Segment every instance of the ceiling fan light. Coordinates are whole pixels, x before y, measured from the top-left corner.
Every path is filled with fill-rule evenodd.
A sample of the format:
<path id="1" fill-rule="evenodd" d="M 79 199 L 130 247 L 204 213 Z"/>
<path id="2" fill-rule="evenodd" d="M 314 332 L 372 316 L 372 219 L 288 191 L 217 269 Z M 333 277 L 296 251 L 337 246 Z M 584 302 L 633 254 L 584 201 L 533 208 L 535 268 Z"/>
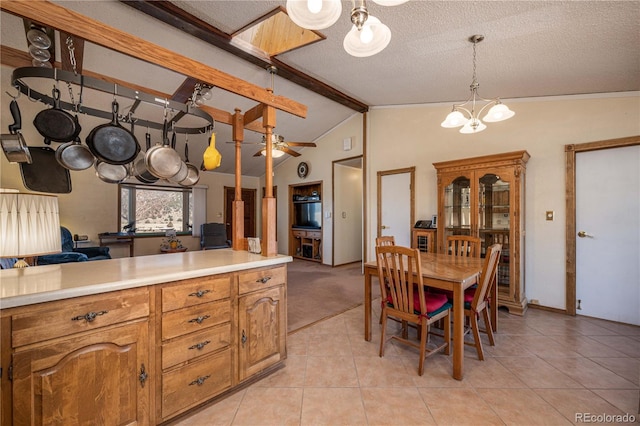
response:
<path id="1" fill-rule="evenodd" d="M 272 149 L 272 158 L 278 158 L 283 156 L 284 154 L 285 156 L 285 152 L 278 149 Z M 263 149 L 260 151 L 261 155 L 266 156 L 266 149 Z"/>
<path id="2" fill-rule="evenodd" d="M 442 127 L 447 128 L 453 128 L 465 125 L 469 121 L 461 112 L 456 110 L 448 114 L 446 118 L 441 124 Z"/>
<path id="3" fill-rule="evenodd" d="M 467 121 L 467 123 L 460 129 L 460 133 L 467 134 L 477 133 L 482 131 L 486 129 L 487 127 L 481 120 L 477 119 L 471 119 Z"/>
<path id="4" fill-rule="evenodd" d="M 383 6 L 396 6 L 404 3 L 408 1 L 409 0 L 373 0 L 373 2 Z"/>
<path id="5" fill-rule="evenodd" d="M 294 23 L 303 28 L 311 30 L 318 30 L 327 28 L 334 24 L 340 16 L 342 11 L 342 5 L 340 0 L 315 0 L 312 2 L 308 0 L 287 0 L 286 5 L 287 14 Z M 315 10 L 318 3 L 321 3 L 320 10 L 315 13 L 310 10 L 309 5 Z"/>
<path id="6" fill-rule="evenodd" d="M 497 104 L 490 108 L 486 115 L 484 116 L 483 121 L 490 122 L 497 122 L 509 119 L 516 114 L 505 105 L 501 103 L 497 103 Z"/>
<path id="7" fill-rule="evenodd" d="M 373 16 L 369 16 L 360 32 L 354 24 L 344 39 L 343 46 L 346 52 L 355 57 L 366 57 L 374 55 L 385 49 L 390 42 L 391 36 L 390 29 L 385 25 L 381 23 L 379 19 Z M 369 42 L 365 42 L 369 36 L 362 37 L 361 31 L 371 31 L 372 36 Z"/>

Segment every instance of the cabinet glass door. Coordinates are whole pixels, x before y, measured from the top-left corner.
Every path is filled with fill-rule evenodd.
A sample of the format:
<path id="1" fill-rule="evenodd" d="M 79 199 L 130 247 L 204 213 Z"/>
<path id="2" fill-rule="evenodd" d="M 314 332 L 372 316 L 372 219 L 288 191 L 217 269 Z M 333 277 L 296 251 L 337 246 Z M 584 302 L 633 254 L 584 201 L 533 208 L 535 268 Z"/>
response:
<path id="1" fill-rule="evenodd" d="M 445 234 L 444 238 L 449 235 L 470 235 L 471 231 L 471 202 L 470 198 L 471 194 L 470 181 L 468 177 L 461 176 L 452 181 L 445 189 L 444 212 L 444 226 Z"/>
<path id="2" fill-rule="evenodd" d="M 479 178 L 479 189 L 478 200 L 479 204 L 478 215 L 478 226 L 479 236 L 482 241 L 481 255 L 484 257 L 487 247 L 493 244 L 498 243 L 502 245 L 502 250 L 501 257 L 498 268 L 498 283 L 505 286 L 509 286 L 509 261 L 510 257 L 509 253 L 510 249 L 509 244 L 510 220 L 510 184 L 502 180 L 499 175 L 488 173 Z"/>

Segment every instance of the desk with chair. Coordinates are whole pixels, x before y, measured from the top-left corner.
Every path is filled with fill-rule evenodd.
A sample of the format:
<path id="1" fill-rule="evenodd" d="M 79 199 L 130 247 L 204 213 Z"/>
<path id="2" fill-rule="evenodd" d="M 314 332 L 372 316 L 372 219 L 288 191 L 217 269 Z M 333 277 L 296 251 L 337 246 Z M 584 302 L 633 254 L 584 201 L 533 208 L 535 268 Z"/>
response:
<path id="1" fill-rule="evenodd" d="M 458 380 L 462 380 L 464 373 L 464 290 L 477 283 L 484 264 L 483 258 L 457 257 L 436 253 L 420 253 L 423 280 L 424 284 L 430 287 L 453 291 L 453 377 Z M 370 341 L 372 333 L 372 276 L 377 277 L 378 273 L 376 260 L 364 264 L 364 282 L 365 340 Z"/>
<path id="2" fill-rule="evenodd" d="M 132 234 L 120 233 L 98 233 L 99 239 L 99 243 L 101 247 L 115 245 L 125 245 L 129 247 L 129 257 L 134 257 L 134 237 Z"/>

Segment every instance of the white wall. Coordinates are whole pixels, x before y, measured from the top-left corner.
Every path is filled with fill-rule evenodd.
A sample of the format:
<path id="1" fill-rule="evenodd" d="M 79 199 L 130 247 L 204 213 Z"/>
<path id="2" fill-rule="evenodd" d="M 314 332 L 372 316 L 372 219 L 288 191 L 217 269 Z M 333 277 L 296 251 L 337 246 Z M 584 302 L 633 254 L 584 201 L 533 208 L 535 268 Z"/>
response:
<path id="1" fill-rule="evenodd" d="M 565 188 L 564 145 L 632 136 L 640 134 L 640 97 L 636 92 L 629 94 L 598 95 L 504 101 L 517 114 L 511 120 L 498 123 L 488 123 L 485 131 L 472 135 L 462 135 L 455 129 L 443 129 L 439 124 L 450 111 L 451 105 L 428 105 L 371 109 L 369 114 L 367 171 L 368 199 L 367 207 L 368 225 L 368 260 L 373 260 L 373 246 L 376 234 L 376 174 L 379 170 L 416 166 L 416 218 L 429 218 L 437 211 L 437 192 L 436 171 L 431 163 L 525 149 L 531 156 L 526 168 L 526 253 L 525 277 L 527 299 L 538 299 L 543 306 L 565 309 Z M 551 222 L 545 220 L 546 210 L 555 210 L 555 220 Z"/>
<path id="2" fill-rule="evenodd" d="M 333 240 L 333 222 L 332 187 L 331 178 L 333 161 L 362 155 L 363 149 L 363 135 L 362 114 L 354 113 L 354 115 L 315 141 L 318 147 L 314 148 L 295 149 L 303 155 L 296 157 L 291 157 L 282 163 L 274 170 L 273 183 L 278 187 L 277 194 L 278 198 L 277 207 L 277 235 L 278 253 L 288 254 L 289 222 L 289 205 L 288 192 L 289 185 L 298 183 L 322 181 L 323 185 L 322 201 L 324 214 L 322 234 L 323 238 L 323 264 L 332 265 L 331 257 Z M 305 179 L 298 178 L 296 171 L 298 164 L 303 161 L 309 165 L 309 173 Z M 343 138 L 351 137 L 353 141 L 351 151 L 343 151 Z M 261 182 L 264 186 L 264 177 Z"/>

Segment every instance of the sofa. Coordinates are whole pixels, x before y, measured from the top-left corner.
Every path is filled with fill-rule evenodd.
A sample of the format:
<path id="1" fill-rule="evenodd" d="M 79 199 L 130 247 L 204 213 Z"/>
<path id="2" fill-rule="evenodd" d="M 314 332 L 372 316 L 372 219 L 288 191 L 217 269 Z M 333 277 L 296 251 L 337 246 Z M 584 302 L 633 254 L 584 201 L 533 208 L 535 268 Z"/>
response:
<path id="1" fill-rule="evenodd" d="M 37 257 L 36 265 L 46 265 L 73 262 L 93 261 L 98 260 L 111 259 L 108 247 L 74 247 L 73 237 L 70 231 L 66 227 L 61 227 L 61 232 L 62 252 L 60 253 L 45 255 Z"/>

